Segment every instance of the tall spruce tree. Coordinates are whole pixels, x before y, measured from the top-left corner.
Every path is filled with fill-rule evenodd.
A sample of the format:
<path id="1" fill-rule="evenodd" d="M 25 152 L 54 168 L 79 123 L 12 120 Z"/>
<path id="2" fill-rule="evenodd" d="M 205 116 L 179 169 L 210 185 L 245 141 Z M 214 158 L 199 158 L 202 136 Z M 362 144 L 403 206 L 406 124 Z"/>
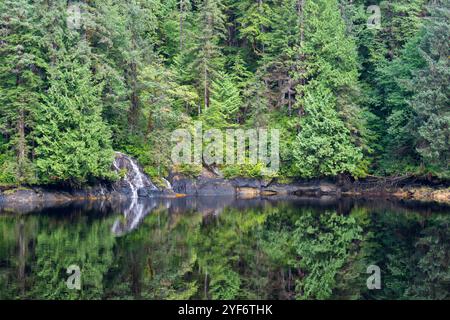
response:
<path id="1" fill-rule="evenodd" d="M 36 7 L 25 0 L 12 1 L 6 0 L 0 4 L 0 33 L 1 37 L 0 44 L 0 130 L 5 140 L 4 145 L 0 146 L 1 150 L 6 156 L 0 164 L 1 170 L 8 174 L 2 175 L 7 182 L 15 182 L 20 183 L 33 182 L 34 174 L 31 161 L 34 155 L 32 148 L 32 132 L 36 118 L 35 114 L 43 86 L 42 71 L 46 67 L 40 51 L 39 34 L 39 22 L 35 14 Z"/>
<path id="2" fill-rule="evenodd" d="M 109 130 L 101 118 L 102 108 L 100 97 L 101 85 L 94 83 L 89 62 L 83 59 L 83 47 L 81 44 L 70 51 L 50 69 L 50 86 L 42 104 L 37 111 L 38 121 L 35 129 L 36 149 L 36 164 L 41 182 L 49 184 L 64 184 L 76 186 L 102 179 L 111 177 L 111 166 L 113 159 Z"/>
<path id="3" fill-rule="evenodd" d="M 362 175 L 366 169 L 362 159 L 361 149 L 357 138 L 359 134 L 358 129 L 361 125 L 358 121 L 360 116 L 358 107 L 352 104 L 351 99 L 358 87 L 356 48 L 353 40 L 346 35 L 346 27 L 338 9 L 338 1 L 318 0 L 320 1 L 306 1 L 303 11 L 304 27 L 304 42 L 300 48 L 305 58 L 301 60 L 298 70 L 305 70 L 299 75 L 307 80 L 296 87 L 297 97 L 296 107 L 302 111 L 302 119 L 300 123 L 300 132 L 294 145 L 295 171 L 302 176 L 313 177 L 311 176 L 336 175 L 347 172 L 356 175 Z"/>
<path id="4" fill-rule="evenodd" d="M 209 121 L 209 124 L 218 127 L 222 127 L 225 129 L 227 125 L 229 126 L 238 122 L 238 112 L 242 102 L 239 90 L 232 77 L 222 72 L 212 84 L 211 95 L 211 108 L 205 111 L 210 119 L 218 119 L 215 121 Z M 223 126 L 216 126 L 221 122 Z"/>
<path id="5" fill-rule="evenodd" d="M 387 117 L 381 125 L 386 126 L 385 134 L 380 140 L 384 152 L 380 155 L 379 168 L 378 170 L 388 174 L 406 172 L 417 167 L 419 156 L 415 148 L 415 135 L 411 131 L 411 124 L 414 116 L 414 112 L 410 103 L 413 93 L 413 88 L 411 85 L 411 80 L 415 72 L 424 67 L 424 60 L 417 49 L 420 42 L 421 34 L 409 41 L 399 56 L 379 71 L 378 83 L 383 89 L 385 97 L 385 106 L 390 109 Z M 378 122 L 383 121 L 378 118 Z"/>
<path id="6" fill-rule="evenodd" d="M 408 72 L 406 68 L 401 66 L 401 61 L 405 45 L 417 36 L 422 23 L 421 18 L 424 13 L 424 5 L 429 1 L 425 0 L 392 0 L 388 1 L 380 0 L 378 1 L 357 1 L 361 5 L 360 12 L 355 14 L 355 24 L 354 31 L 357 35 L 358 50 L 360 55 L 360 61 L 362 69 L 360 77 L 363 89 L 361 103 L 365 105 L 371 113 L 367 117 L 367 126 L 373 133 L 370 144 L 372 150 L 371 156 L 373 164 L 372 170 L 382 174 L 408 165 L 411 156 L 403 157 L 406 152 L 405 145 L 398 149 L 391 143 L 391 139 L 385 134 L 391 130 L 393 135 L 396 130 L 390 122 L 398 123 L 404 121 L 405 114 L 400 114 L 396 105 L 392 103 L 392 95 L 397 93 L 391 90 L 396 82 L 396 76 L 404 78 L 404 71 Z M 365 13 L 369 5 L 378 5 L 380 9 L 381 19 L 379 28 L 368 28 L 367 19 L 371 13 Z M 400 156 L 395 159 L 396 150 Z M 395 157 L 390 157 L 393 151 Z M 393 136 L 394 142 L 398 139 Z"/>
<path id="7" fill-rule="evenodd" d="M 217 74 L 223 67 L 223 62 L 221 58 L 222 54 L 219 45 L 220 40 L 224 38 L 225 32 L 225 17 L 223 11 L 224 9 L 222 0 L 203 0 L 199 8 L 197 25 L 199 26 L 196 45 L 193 49 L 194 59 L 192 63 L 192 71 L 196 74 L 197 80 L 198 88 L 201 93 L 204 109 L 208 109 L 210 105 L 212 83 Z"/>
<path id="8" fill-rule="evenodd" d="M 308 92 L 305 98 L 305 112 L 306 116 L 301 120 L 301 130 L 296 139 L 293 153 L 295 162 L 294 165 L 294 171 L 297 175 L 307 178 L 330 176 L 336 176 L 343 173 L 350 173 L 356 176 L 364 174 L 360 166 L 362 159 L 362 151 L 352 143 L 350 132 L 340 117 L 336 109 L 336 102 L 330 90 L 322 87 L 317 89 L 316 91 Z"/>

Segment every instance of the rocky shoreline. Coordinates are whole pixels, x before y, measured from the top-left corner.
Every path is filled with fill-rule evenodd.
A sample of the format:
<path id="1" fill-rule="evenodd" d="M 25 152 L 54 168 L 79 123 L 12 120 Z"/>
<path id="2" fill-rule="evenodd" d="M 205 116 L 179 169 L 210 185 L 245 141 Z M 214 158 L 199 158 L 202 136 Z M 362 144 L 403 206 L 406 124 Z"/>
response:
<path id="1" fill-rule="evenodd" d="M 378 181 L 375 185 L 373 180 L 368 181 L 348 182 L 325 180 L 298 181 L 290 183 L 280 183 L 276 179 L 270 180 L 243 178 L 226 179 L 218 177 L 202 176 L 195 179 L 176 174 L 169 177 L 171 188 L 163 190 L 152 186 L 140 188 L 137 192 L 139 198 L 199 196 L 232 196 L 242 199 L 252 199 L 262 197 L 294 196 L 315 198 L 328 197 L 336 198 L 347 197 L 387 198 L 436 202 L 450 204 L 450 188 L 447 184 L 433 185 L 425 185 L 417 182 L 405 181 L 400 184 L 392 185 Z M 7 202 L 24 203 L 45 202 L 56 203 L 67 202 L 77 200 L 126 199 L 133 195 L 124 180 L 111 185 L 101 185 L 85 188 L 81 190 L 66 190 L 36 187 L 3 188 L 0 192 L 0 201 Z"/>
<path id="2" fill-rule="evenodd" d="M 327 197 L 338 199 L 344 197 L 377 198 L 426 201 L 450 204 L 450 181 L 433 180 L 429 177 L 420 178 L 414 177 L 393 177 L 389 178 L 371 177 L 360 180 L 353 180 L 347 176 L 330 179 L 299 180 L 288 183 L 284 183 L 277 179 L 238 178 L 226 179 L 214 170 L 203 169 L 200 175 L 196 178 L 188 177 L 179 173 L 171 173 L 167 179 L 165 188 L 157 187 L 145 173 L 135 160 L 124 154 L 117 152 L 112 169 L 122 177 L 114 183 L 105 183 L 79 189 L 66 189 L 35 186 L 31 187 L 0 187 L 0 202 L 13 203 L 20 205 L 33 205 L 37 203 L 61 203 L 80 200 L 91 200 L 110 199 L 119 200 L 163 197 L 168 198 L 192 196 L 228 196 L 245 199 L 292 196 L 315 198 Z"/>

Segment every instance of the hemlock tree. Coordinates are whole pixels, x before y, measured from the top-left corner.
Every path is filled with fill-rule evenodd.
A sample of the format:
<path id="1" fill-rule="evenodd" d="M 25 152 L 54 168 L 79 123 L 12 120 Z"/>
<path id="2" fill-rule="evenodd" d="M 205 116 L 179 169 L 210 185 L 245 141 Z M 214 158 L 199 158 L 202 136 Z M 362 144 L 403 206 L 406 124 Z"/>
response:
<path id="1" fill-rule="evenodd" d="M 414 148 L 413 144 L 398 146 L 394 145 L 406 137 L 398 125 L 403 125 L 408 114 L 403 112 L 398 108 L 402 101 L 394 97 L 398 97 L 406 92 L 398 82 L 398 77 L 404 79 L 406 73 L 410 73 L 414 70 L 408 68 L 413 65 L 410 52 L 404 60 L 405 46 L 409 45 L 418 34 L 423 20 L 424 6 L 429 0 L 397 0 L 386 1 L 382 0 L 372 1 L 357 0 L 353 3 L 359 3 L 363 9 L 363 17 L 358 13 L 359 18 L 355 21 L 354 33 L 358 46 L 359 58 L 361 65 L 361 71 L 360 80 L 363 88 L 361 104 L 367 107 L 371 113 L 367 120 L 366 126 L 374 133 L 370 146 L 373 150 L 370 156 L 372 162 L 372 170 L 380 174 L 390 174 L 394 171 L 408 169 L 411 163 L 410 159 L 415 157 L 414 152 L 410 153 L 409 150 Z M 380 29 L 366 27 L 367 19 L 370 14 L 365 14 L 365 9 L 371 4 L 380 6 L 382 15 Z M 403 103 L 407 103 L 407 99 L 403 97 Z M 401 136 L 399 140 L 397 135 L 396 130 Z M 395 137 L 393 144 L 390 137 Z M 392 158 L 390 152 L 394 152 Z M 388 130 L 392 132 L 387 135 Z"/>
<path id="2" fill-rule="evenodd" d="M 337 1 L 321 0 L 317 1 L 305 1 L 303 9 L 303 15 L 304 41 L 299 49 L 301 53 L 306 57 L 299 62 L 299 70 L 306 70 L 298 76 L 306 78 L 305 85 L 298 86 L 297 91 L 306 93 L 311 87 L 313 91 L 319 83 L 332 91 L 333 95 L 337 97 L 339 102 L 338 109 L 343 115 L 349 112 L 351 97 L 349 97 L 358 86 L 358 70 L 356 46 L 352 38 L 346 34 L 346 26 L 340 14 Z M 299 101 L 301 105 L 301 98 Z"/>
<path id="3" fill-rule="evenodd" d="M 414 94 L 411 105 L 415 113 L 415 118 L 412 124 L 412 128 L 417 134 L 417 143 L 416 148 L 426 165 L 448 176 L 450 167 L 450 65 L 449 60 L 450 54 L 448 38 L 450 31 L 450 26 L 448 22 L 450 17 L 450 1 L 442 1 L 444 3 L 431 7 L 431 16 L 425 25 L 425 32 L 419 47 L 419 51 L 427 66 L 417 73 L 411 84 L 414 88 Z"/>
<path id="4" fill-rule="evenodd" d="M 282 1 L 279 5 L 273 5 L 273 9 L 267 12 L 270 23 L 270 31 L 265 31 L 263 39 L 265 40 L 264 49 L 259 62 L 258 71 L 267 88 L 267 94 L 271 106 L 292 116 L 294 105 L 296 98 L 295 86 L 301 81 L 300 77 L 301 71 L 298 67 L 298 64 L 303 58 L 299 50 L 303 42 L 303 7 L 298 7 L 299 4 L 297 0 Z"/>
<path id="5" fill-rule="evenodd" d="M 240 25 L 238 38 L 249 40 L 252 51 L 257 55 L 264 53 L 267 42 L 267 38 L 269 34 L 265 31 L 270 27 L 271 23 L 272 9 L 268 1 L 262 0 L 239 0 L 234 3 L 237 17 L 237 21 Z"/>
<path id="6" fill-rule="evenodd" d="M 411 84 L 412 75 L 424 66 L 424 61 L 417 49 L 420 43 L 420 36 L 417 36 L 406 45 L 400 56 L 379 71 L 378 83 L 383 86 L 384 96 L 384 107 L 389 110 L 385 119 L 386 131 L 382 140 L 382 144 L 384 148 L 380 164 L 384 171 L 389 174 L 391 173 L 411 170 L 413 167 L 417 166 L 417 159 L 420 157 L 415 149 L 415 134 L 412 134 L 410 126 L 414 116 L 414 112 L 410 103 L 413 93 L 413 88 Z"/>
<path id="7" fill-rule="evenodd" d="M 155 11 L 159 5 L 159 0 L 145 1 L 133 0 L 123 3 L 124 8 L 122 13 L 127 18 L 124 22 L 126 27 L 125 40 L 125 46 L 121 52 L 123 61 L 123 68 L 125 75 L 125 79 L 129 93 L 130 106 L 129 111 L 129 119 L 128 124 L 132 132 L 137 133 L 139 116 L 141 115 L 142 104 L 139 99 L 140 93 L 140 84 L 138 80 L 138 76 L 144 64 L 150 62 L 153 58 L 154 36 L 156 21 Z"/>
<path id="8" fill-rule="evenodd" d="M 419 166 L 438 174 L 444 174 L 448 171 L 449 155 L 449 114 L 448 110 L 449 98 L 447 91 L 448 85 L 448 59 L 449 51 L 447 41 L 443 40 L 449 27 L 445 25 L 448 18 L 448 7 L 439 4 L 431 9 L 431 17 L 426 18 L 424 26 L 417 37 L 411 39 L 402 51 L 400 56 L 384 67 L 379 70 L 380 75 L 377 80 L 383 91 L 385 104 L 387 133 L 384 137 L 383 143 L 386 149 L 381 164 L 387 174 L 414 172 L 418 172 Z"/>
<path id="9" fill-rule="evenodd" d="M 225 73 L 221 73 L 218 77 L 218 79 L 214 81 L 212 85 L 211 104 L 211 108 L 215 108 L 219 110 L 224 116 L 226 121 L 231 124 L 237 122 L 237 114 L 240 107 L 242 103 L 239 90 L 237 86 L 231 77 Z"/>
<path id="10" fill-rule="evenodd" d="M 130 109 L 129 92 L 126 82 L 125 75 L 126 66 L 123 50 L 129 45 L 126 28 L 126 16 L 120 3 L 112 0 L 94 0 L 85 5 L 87 11 L 90 15 L 85 14 L 88 23 L 86 27 L 91 48 L 91 58 L 93 66 L 95 79 L 104 83 L 102 92 L 103 116 L 111 131 L 114 139 L 114 145 L 116 146 L 126 140 L 129 116 L 128 111 Z"/>
<path id="11" fill-rule="evenodd" d="M 95 77 L 104 81 L 105 85 L 102 95 L 102 99 L 105 104 L 105 113 L 117 139 L 121 144 L 128 136 L 140 135 L 140 121 L 142 114 L 142 103 L 139 98 L 141 87 L 138 78 L 144 66 L 154 61 L 155 32 L 157 21 L 157 14 L 160 7 L 160 0 L 132 0 L 128 1 L 96 0 L 88 2 L 85 6 L 87 13 L 84 14 L 86 23 L 83 37 L 88 41 L 91 48 L 91 58 L 94 64 L 93 69 Z"/>
<path id="12" fill-rule="evenodd" d="M 101 86 L 93 82 L 88 63 L 79 60 L 76 54 L 66 55 L 64 60 L 58 62 L 56 66 L 50 70 L 50 87 L 44 100 L 38 110 L 38 122 L 35 129 L 36 140 L 37 144 L 36 153 L 37 158 L 36 163 L 41 182 L 49 184 L 58 183 L 73 185 L 81 185 L 92 181 L 97 178 L 107 178 L 111 176 L 110 168 L 113 160 L 113 151 L 111 147 L 110 132 L 101 118 L 102 106 L 100 98 Z"/>

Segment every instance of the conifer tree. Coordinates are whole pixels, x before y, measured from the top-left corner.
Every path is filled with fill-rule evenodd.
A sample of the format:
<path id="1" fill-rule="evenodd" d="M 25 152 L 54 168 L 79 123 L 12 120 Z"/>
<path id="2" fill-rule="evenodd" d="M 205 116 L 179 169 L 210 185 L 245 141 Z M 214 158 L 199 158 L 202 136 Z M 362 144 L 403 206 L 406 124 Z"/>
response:
<path id="1" fill-rule="evenodd" d="M 200 11 L 198 15 L 199 35 L 197 35 L 197 42 L 193 50 L 194 58 L 192 65 L 192 71 L 196 74 L 199 91 L 201 94 L 205 111 L 210 106 L 211 92 L 211 88 L 212 82 L 223 65 L 221 58 L 221 51 L 219 45 L 219 41 L 224 38 L 225 30 L 225 17 L 223 13 L 223 5 L 222 0 L 203 0 L 199 9 Z"/>
<path id="2" fill-rule="evenodd" d="M 426 67 L 417 72 L 411 83 L 414 89 L 414 94 L 410 103 L 415 114 L 411 129 L 418 134 L 416 148 L 422 158 L 423 163 L 436 171 L 449 176 L 450 162 L 450 67 L 449 59 L 450 53 L 448 38 L 450 31 L 449 21 L 450 17 L 450 1 L 444 1 L 430 7 L 431 14 L 425 25 L 423 37 L 419 46 L 419 52 L 425 61 Z"/>
<path id="3" fill-rule="evenodd" d="M 397 93 L 391 91 L 392 84 L 397 82 L 396 76 L 403 78 L 406 68 L 401 67 L 401 61 L 406 45 L 416 38 L 422 23 L 422 17 L 427 0 L 410 0 L 380 1 L 360 1 L 360 11 L 357 15 L 356 27 L 354 32 L 357 36 L 361 64 L 362 68 L 360 77 L 363 89 L 361 104 L 366 105 L 371 114 L 367 118 L 367 128 L 372 131 L 371 147 L 373 151 L 371 157 L 373 161 L 373 170 L 383 174 L 387 170 L 396 170 L 401 166 L 406 166 L 410 161 L 410 156 L 403 156 L 413 148 L 411 143 L 406 142 L 398 149 L 395 145 L 399 139 L 393 138 L 394 145 L 386 135 L 387 131 L 391 137 L 397 134 L 398 126 L 405 123 L 407 114 L 399 110 L 396 105 L 392 104 L 392 95 Z M 367 28 L 367 16 L 366 10 L 369 5 L 378 5 L 380 9 L 381 19 L 379 28 Z M 400 156 L 396 158 L 396 151 L 400 151 Z M 401 134 L 400 140 L 407 137 Z M 397 160 L 401 160 L 402 164 Z"/>
<path id="4" fill-rule="evenodd" d="M 220 111 L 220 113 L 229 124 L 237 123 L 237 118 L 239 109 L 242 104 L 242 102 L 239 90 L 231 77 L 227 74 L 221 73 L 215 81 L 213 82 L 211 91 L 211 109 L 214 109 Z"/>
<path id="5" fill-rule="evenodd" d="M 295 165 L 298 173 L 305 176 L 335 175 L 348 172 L 357 175 L 361 174 L 365 171 L 364 164 L 360 163 L 362 155 L 358 139 L 358 128 L 363 125 L 359 122 L 359 108 L 353 105 L 351 100 L 354 90 L 358 88 L 356 49 L 352 39 L 346 36 L 346 28 L 339 11 L 337 1 L 320 1 L 306 1 L 303 14 L 304 20 L 304 42 L 300 49 L 304 54 L 305 58 L 300 63 L 299 70 L 305 70 L 300 76 L 304 77 L 308 80 L 296 86 L 297 98 L 296 106 L 301 112 L 300 132 L 294 145 Z"/>
<path id="6" fill-rule="evenodd" d="M 362 173 L 359 168 L 362 157 L 361 150 L 354 145 L 351 139 L 350 132 L 337 113 L 334 99 L 329 89 L 323 88 L 318 88 L 317 91 L 308 92 L 305 101 L 305 111 L 306 115 L 301 121 L 301 130 L 295 142 L 294 157 L 295 161 L 294 165 L 295 173 L 302 177 L 309 178 L 327 176 L 336 176 L 342 173 L 350 173 L 356 176 Z"/>
<path id="7" fill-rule="evenodd" d="M 30 160 L 33 158 L 32 141 L 32 132 L 36 118 L 35 113 L 43 86 L 42 71 L 45 67 L 45 62 L 41 56 L 38 31 L 40 26 L 35 14 L 35 7 L 25 0 L 4 0 L 0 7 L 0 32 L 1 36 L 0 45 L 0 131 L 6 139 L 6 143 L 3 148 L 9 159 L 4 163 L 0 163 L 4 170 L 9 171 L 9 182 L 25 183 L 34 181 L 34 175 Z"/>
<path id="8" fill-rule="evenodd" d="M 82 50 L 81 45 L 76 51 L 65 55 L 64 59 L 59 61 L 50 71 L 50 86 L 43 102 L 38 109 L 38 122 L 35 129 L 36 143 L 36 164 L 42 183 L 52 184 L 59 183 L 77 186 L 100 179 L 111 177 L 110 171 L 113 158 L 113 152 L 111 147 L 110 132 L 101 118 L 102 106 L 100 98 L 101 85 L 94 83 L 90 69 L 89 61 L 84 61 L 80 58 Z"/>
<path id="9" fill-rule="evenodd" d="M 414 116 L 414 112 L 410 103 L 413 93 L 413 88 L 411 85 L 411 80 L 416 72 L 420 69 L 424 67 L 424 60 L 417 49 L 420 43 L 421 34 L 419 34 L 408 43 L 402 51 L 399 57 L 394 60 L 379 71 L 380 75 L 377 81 L 382 86 L 385 97 L 385 107 L 390 109 L 389 114 L 385 120 L 386 130 L 384 136 L 381 140 L 383 151 L 378 164 L 384 172 L 389 173 L 407 171 L 415 167 L 419 156 L 415 148 L 415 135 L 411 131 L 411 124 Z M 383 120 L 378 119 L 378 124 Z"/>
<path id="10" fill-rule="evenodd" d="M 249 41 L 252 51 L 257 55 L 263 54 L 267 45 L 269 33 L 265 31 L 271 26 L 272 9 L 268 0 L 244 0 L 242 1 L 236 1 L 234 6 L 238 16 L 237 21 L 240 25 L 238 32 L 241 39 L 245 39 Z"/>

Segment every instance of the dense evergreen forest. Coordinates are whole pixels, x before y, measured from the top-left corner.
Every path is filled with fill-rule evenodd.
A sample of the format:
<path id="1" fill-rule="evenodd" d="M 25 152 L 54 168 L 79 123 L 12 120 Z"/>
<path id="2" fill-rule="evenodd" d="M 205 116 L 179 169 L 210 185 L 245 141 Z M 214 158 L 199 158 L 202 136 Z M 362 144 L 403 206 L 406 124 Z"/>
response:
<path id="1" fill-rule="evenodd" d="M 0 0 L 0 184 L 54 184 L 81 185 L 99 180 L 115 179 L 111 169 L 115 150 L 124 152 L 137 158 L 151 177 L 166 176 L 172 168 L 170 157 L 171 133 L 178 128 L 191 128 L 195 121 L 202 121 L 204 127 L 221 129 L 266 127 L 281 129 L 281 178 L 303 178 L 330 177 L 345 174 L 355 177 L 415 174 L 450 177 L 449 31 L 450 1 L 408 0 L 194 0 Z M 227 176 L 258 176 L 259 165 L 248 165 L 222 167 Z M 372 4 L 378 6 L 381 14 L 380 26 L 369 24 Z M 195 173 L 199 168 L 184 166 L 176 169 L 186 173 Z"/>

